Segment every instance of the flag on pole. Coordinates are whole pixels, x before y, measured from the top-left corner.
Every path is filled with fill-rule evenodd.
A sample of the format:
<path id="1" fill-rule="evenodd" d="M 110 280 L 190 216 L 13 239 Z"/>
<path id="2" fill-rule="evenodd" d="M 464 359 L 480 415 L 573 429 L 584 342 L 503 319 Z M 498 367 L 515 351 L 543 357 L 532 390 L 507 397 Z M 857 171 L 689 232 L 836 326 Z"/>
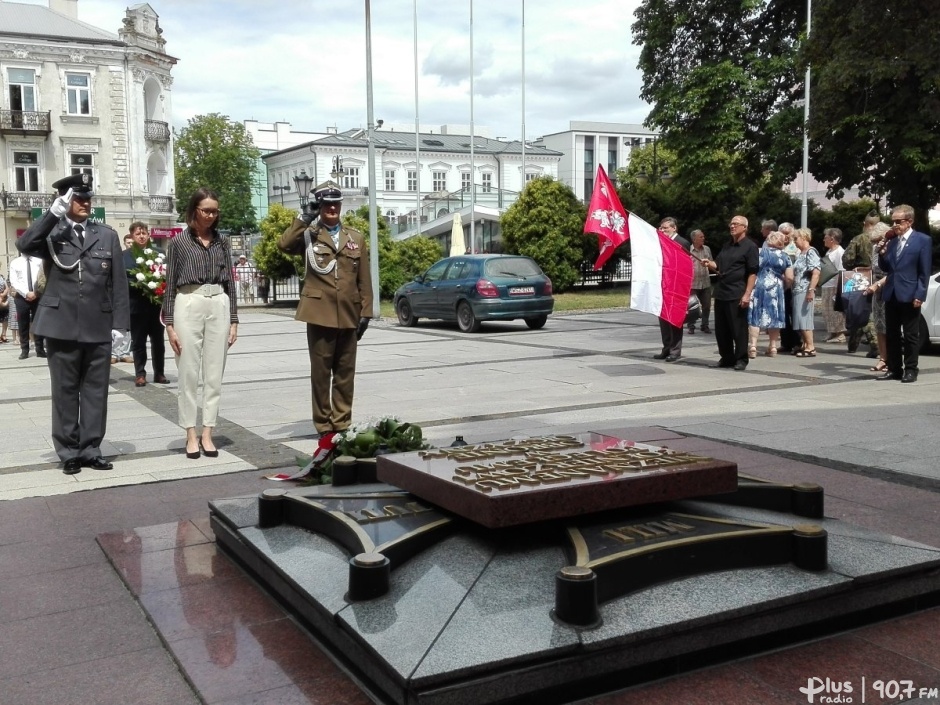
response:
<path id="1" fill-rule="evenodd" d="M 583 230 L 584 234 L 597 233 L 599 240 L 599 255 L 594 265 L 594 270 L 600 270 L 617 247 L 628 239 L 629 235 L 625 230 L 626 216 L 618 195 L 602 166 L 598 165 L 597 177 L 588 210 L 588 216 Z"/>
<path id="2" fill-rule="evenodd" d="M 631 308 L 653 314 L 678 327 L 684 326 L 693 276 L 693 264 L 691 256 L 678 244 L 653 226 L 634 214 L 625 211 L 603 167 L 599 165 L 594 189 L 583 233 L 596 233 L 599 238 L 600 254 L 594 266 L 595 270 L 600 269 L 616 248 L 628 239 L 631 243 Z"/>
<path id="3" fill-rule="evenodd" d="M 684 326 L 693 277 L 693 264 L 691 256 L 680 245 L 639 217 L 630 212 L 627 221 L 627 232 L 631 242 L 631 308 L 653 314 L 678 327 Z"/>

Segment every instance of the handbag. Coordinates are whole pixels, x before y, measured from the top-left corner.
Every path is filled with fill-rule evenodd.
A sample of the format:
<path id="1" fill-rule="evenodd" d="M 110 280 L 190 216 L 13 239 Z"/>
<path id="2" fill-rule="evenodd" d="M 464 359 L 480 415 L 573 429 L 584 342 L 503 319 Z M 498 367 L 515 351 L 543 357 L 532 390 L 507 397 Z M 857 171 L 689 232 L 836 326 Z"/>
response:
<path id="1" fill-rule="evenodd" d="M 830 258 L 827 255 L 820 258 L 821 266 L 818 281 L 818 285 L 821 286 L 833 278 L 838 274 L 838 270 Z"/>

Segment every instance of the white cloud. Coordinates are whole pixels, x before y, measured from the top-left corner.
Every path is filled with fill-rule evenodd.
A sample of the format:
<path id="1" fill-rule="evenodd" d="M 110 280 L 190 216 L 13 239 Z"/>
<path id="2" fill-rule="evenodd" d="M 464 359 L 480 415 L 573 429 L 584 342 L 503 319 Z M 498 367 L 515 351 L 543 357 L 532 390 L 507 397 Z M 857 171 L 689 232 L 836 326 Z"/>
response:
<path id="1" fill-rule="evenodd" d="M 366 76 L 364 2 L 301 2 L 259 3 L 252 0 L 150 0 L 163 28 L 169 54 L 178 58 L 172 91 L 173 121 L 179 127 L 195 115 L 217 112 L 236 120 L 288 121 L 297 129 L 319 131 L 334 125 L 342 129 L 366 125 Z M 598 0 L 573 3 L 563 0 L 529 1 L 525 13 L 526 137 L 566 130 L 570 119 L 641 123 L 649 110 L 639 97 L 641 79 L 636 66 L 640 49 L 632 44 L 630 29 L 639 0 Z M 474 122 L 496 135 L 516 139 L 521 133 L 522 17 L 520 0 L 475 0 L 473 22 Z M 470 3 L 417 1 L 420 118 L 423 125 L 470 123 Z M 371 2 L 374 112 L 388 123 L 414 123 L 414 0 L 376 0 Z M 130 2 L 126 0 L 78 0 L 79 19 L 116 34 Z M 46 0 L 26 0 L 44 5 Z"/>

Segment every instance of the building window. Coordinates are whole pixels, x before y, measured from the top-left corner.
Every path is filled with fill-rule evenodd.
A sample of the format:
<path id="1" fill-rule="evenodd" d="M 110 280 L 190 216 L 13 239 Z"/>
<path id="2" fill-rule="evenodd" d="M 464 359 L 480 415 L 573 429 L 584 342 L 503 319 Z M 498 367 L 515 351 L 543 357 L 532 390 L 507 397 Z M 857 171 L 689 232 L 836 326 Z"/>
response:
<path id="1" fill-rule="evenodd" d="M 441 192 L 446 191 L 446 172 L 442 171 L 432 171 L 432 190 L 436 192 Z"/>
<path id="2" fill-rule="evenodd" d="M 86 173 L 90 176 L 93 176 L 93 154 L 87 153 L 72 153 L 70 156 L 70 174 L 77 174 Z"/>
<path id="3" fill-rule="evenodd" d="M 584 166 L 587 173 L 593 174 L 594 168 L 594 136 L 585 136 L 584 141 Z"/>
<path id="4" fill-rule="evenodd" d="M 418 187 L 417 170 L 407 170 L 408 191 L 414 192 L 418 192 Z"/>
<path id="5" fill-rule="evenodd" d="M 396 216 L 395 211 L 390 209 L 386 211 L 385 216 L 387 224 L 391 226 L 398 220 Z"/>
<path id="6" fill-rule="evenodd" d="M 612 145 L 609 149 L 608 154 L 608 163 L 607 170 L 609 175 L 615 174 L 617 169 L 617 151 L 616 146 Z"/>
<path id="7" fill-rule="evenodd" d="M 343 187 L 349 189 L 359 188 L 359 167 L 346 167 L 343 179 Z"/>
<path id="8" fill-rule="evenodd" d="M 407 221 L 409 225 L 414 225 L 418 223 L 418 217 L 415 211 L 410 211 L 407 216 Z"/>
<path id="9" fill-rule="evenodd" d="M 395 170 L 385 170 L 385 191 L 395 191 Z"/>
<path id="10" fill-rule="evenodd" d="M 14 111 L 25 111 L 30 112 L 36 110 L 35 70 L 28 69 L 8 68 L 10 109 Z"/>
<path id="11" fill-rule="evenodd" d="M 482 173 L 482 193 L 490 193 L 492 190 L 492 183 L 493 175 L 490 173 Z"/>
<path id="12" fill-rule="evenodd" d="M 529 183 L 531 181 L 536 178 L 537 174 L 533 173 L 526 173 L 525 176 L 525 183 Z"/>
<path id="13" fill-rule="evenodd" d="M 71 115 L 90 115 L 90 75 L 83 73 L 66 73 L 67 95 L 67 112 Z"/>
<path id="14" fill-rule="evenodd" d="M 471 172 L 461 172 L 461 189 L 466 192 L 469 192 L 471 187 Z"/>
<path id="15" fill-rule="evenodd" d="M 14 172 L 14 190 L 21 192 L 39 192 L 39 170 L 38 166 L 39 158 L 38 152 L 13 152 Z"/>

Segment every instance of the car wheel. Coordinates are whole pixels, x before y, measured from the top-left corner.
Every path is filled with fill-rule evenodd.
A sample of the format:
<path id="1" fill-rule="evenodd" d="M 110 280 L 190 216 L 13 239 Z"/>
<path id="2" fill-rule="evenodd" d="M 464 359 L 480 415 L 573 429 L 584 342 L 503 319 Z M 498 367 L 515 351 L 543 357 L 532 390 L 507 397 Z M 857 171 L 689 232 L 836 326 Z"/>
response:
<path id="1" fill-rule="evenodd" d="M 398 300 L 396 307 L 396 311 L 398 316 L 399 324 L 405 327 L 412 327 L 416 325 L 417 319 L 414 315 L 409 301 L 404 297 Z"/>
<path id="2" fill-rule="evenodd" d="M 477 332 L 480 328 L 480 322 L 474 314 L 471 305 L 465 301 L 458 303 L 457 312 L 457 319 L 459 328 L 462 332 L 471 333 Z"/>
<path id="3" fill-rule="evenodd" d="M 547 321 L 547 315 L 541 315 L 534 317 L 529 317 L 524 319 L 526 324 L 529 328 L 534 330 L 543 328 Z"/>
<path id="4" fill-rule="evenodd" d="M 931 344 L 929 334 L 929 327 L 922 313 L 919 318 L 919 338 L 920 346 L 919 353 L 925 354 L 930 351 Z"/>

